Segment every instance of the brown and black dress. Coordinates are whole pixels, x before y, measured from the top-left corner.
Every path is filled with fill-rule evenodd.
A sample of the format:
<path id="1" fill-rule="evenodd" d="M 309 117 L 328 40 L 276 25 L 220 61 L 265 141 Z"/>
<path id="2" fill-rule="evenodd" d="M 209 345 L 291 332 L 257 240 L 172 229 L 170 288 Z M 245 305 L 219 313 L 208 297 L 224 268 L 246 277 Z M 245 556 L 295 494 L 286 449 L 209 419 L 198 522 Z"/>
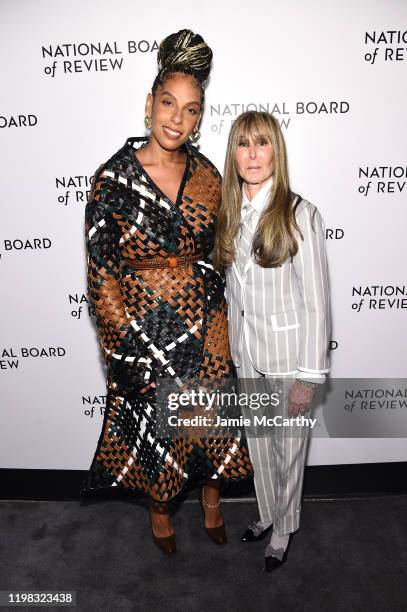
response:
<path id="1" fill-rule="evenodd" d="M 151 179 L 135 155 L 136 149 L 147 143 L 146 139 L 133 137 L 97 171 L 86 210 L 86 233 L 89 297 L 95 308 L 100 343 L 107 363 L 107 400 L 102 430 L 94 457 L 83 491 L 115 487 L 143 490 L 155 498 L 164 501 L 176 495 L 188 481 L 194 481 L 198 472 L 200 478 L 217 479 L 221 482 L 240 482 L 248 477 L 252 470 L 246 446 L 239 439 L 202 437 L 196 438 L 156 437 L 155 389 L 139 392 L 161 376 L 180 381 L 196 378 L 219 383 L 233 376 L 227 333 L 227 318 L 223 279 L 213 268 L 210 257 L 214 242 L 215 224 L 221 193 L 221 178 L 214 165 L 191 144 L 184 145 L 187 161 L 176 202 L 172 203 Z M 173 260 L 174 256 L 194 261 L 180 266 L 138 269 L 134 262 Z"/>

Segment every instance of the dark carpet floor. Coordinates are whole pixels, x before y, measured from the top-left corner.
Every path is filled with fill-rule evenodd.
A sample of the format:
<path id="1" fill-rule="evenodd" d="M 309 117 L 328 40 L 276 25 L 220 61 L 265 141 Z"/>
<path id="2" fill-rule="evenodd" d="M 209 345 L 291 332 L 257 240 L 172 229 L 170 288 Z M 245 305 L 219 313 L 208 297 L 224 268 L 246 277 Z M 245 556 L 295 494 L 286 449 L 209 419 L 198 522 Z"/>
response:
<path id="1" fill-rule="evenodd" d="M 223 504 L 229 542 L 226 547 L 216 547 L 203 532 L 201 510 L 195 500 L 180 504 L 173 517 L 177 538 L 178 553 L 171 557 L 164 557 L 151 541 L 147 509 L 141 505 L 122 500 L 101 501 L 86 504 L 71 501 L 55 502 L 0 501 L 0 590 L 75 590 L 77 594 L 77 609 L 169 611 L 313 611 L 407 611 L 407 495 L 386 497 L 327 501 L 304 501 L 301 528 L 292 540 L 287 562 L 273 574 L 266 574 L 262 571 L 264 543 L 240 544 L 239 538 L 248 521 L 257 517 L 255 503 L 235 501 Z"/>

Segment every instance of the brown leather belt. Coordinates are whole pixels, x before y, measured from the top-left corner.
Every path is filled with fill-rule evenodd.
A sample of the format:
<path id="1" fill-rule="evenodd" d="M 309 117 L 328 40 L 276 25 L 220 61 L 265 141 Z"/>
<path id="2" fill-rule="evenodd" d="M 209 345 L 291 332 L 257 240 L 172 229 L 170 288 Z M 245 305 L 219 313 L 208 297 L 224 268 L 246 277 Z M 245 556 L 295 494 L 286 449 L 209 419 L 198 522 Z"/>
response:
<path id="1" fill-rule="evenodd" d="M 179 256 L 172 255 L 167 258 L 160 257 L 139 259 L 122 259 L 125 265 L 137 270 L 151 269 L 162 268 L 160 269 L 170 268 L 183 267 L 196 262 L 203 258 L 202 254 L 191 254 L 193 255 Z"/>

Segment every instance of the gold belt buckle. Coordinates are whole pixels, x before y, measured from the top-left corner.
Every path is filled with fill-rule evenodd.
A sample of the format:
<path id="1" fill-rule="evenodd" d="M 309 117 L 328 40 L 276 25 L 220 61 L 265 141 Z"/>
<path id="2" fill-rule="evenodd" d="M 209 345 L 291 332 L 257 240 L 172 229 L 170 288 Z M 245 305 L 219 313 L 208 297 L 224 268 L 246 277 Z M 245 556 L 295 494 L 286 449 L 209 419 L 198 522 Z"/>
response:
<path id="1" fill-rule="evenodd" d="M 176 268 L 178 264 L 178 260 L 177 256 L 173 255 L 168 258 L 168 263 L 170 268 Z"/>

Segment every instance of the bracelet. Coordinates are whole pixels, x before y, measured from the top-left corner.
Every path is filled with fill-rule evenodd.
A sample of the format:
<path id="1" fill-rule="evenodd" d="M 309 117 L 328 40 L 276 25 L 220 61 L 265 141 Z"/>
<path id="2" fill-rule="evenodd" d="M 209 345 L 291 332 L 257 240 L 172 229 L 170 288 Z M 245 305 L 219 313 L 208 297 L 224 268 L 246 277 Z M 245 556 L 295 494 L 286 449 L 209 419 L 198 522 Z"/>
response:
<path id="1" fill-rule="evenodd" d="M 318 387 L 318 383 L 315 383 L 307 381 L 301 379 L 297 379 L 301 384 L 309 388 L 314 389 L 317 387 Z"/>

